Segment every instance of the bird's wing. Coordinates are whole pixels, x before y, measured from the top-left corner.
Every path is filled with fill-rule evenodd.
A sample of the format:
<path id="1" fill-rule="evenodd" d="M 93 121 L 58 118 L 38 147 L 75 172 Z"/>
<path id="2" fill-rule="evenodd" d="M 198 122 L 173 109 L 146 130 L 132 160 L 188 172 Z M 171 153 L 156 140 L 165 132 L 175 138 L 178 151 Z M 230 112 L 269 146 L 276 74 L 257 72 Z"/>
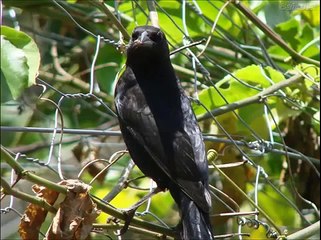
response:
<path id="1" fill-rule="evenodd" d="M 125 133 L 123 133 L 123 137 L 131 142 L 136 141 L 148 154 L 151 159 L 146 160 L 155 161 L 159 167 L 168 175 L 169 170 L 167 169 L 166 164 L 162 163 L 159 159 L 167 159 L 163 148 L 156 123 L 154 118 L 143 94 L 136 81 L 135 76 L 131 70 L 127 68 L 117 84 L 115 94 L 115 104 L 121 126 Z M 132 147 L 131 151 L 135 151 L 135 147 Z"/>
<path id="2" fill-rule="evenodd" d="M 173 146 L 175 155 L 176 173 L 176 178 L 179 185 L 188 190 L 190 196 L 205 212 L 208 211 L 211 204 L 211 198 L 208 189 L 204 187 L 207 183 L 208 168 L 207 159 L 205 153 L 205 148 L 201 133 L 194 114 L 192 111 L 188 98 L 182 94 L 181 96 L 182 100 L 182 108 L 184 119 L 184 129 L 176 134 L 173 142 Z"/>
<path id="3" fill-rule="evenodd" d="M 131 136 L 123 136 L 128 138 L 135 139 L 145 150 L 150 155 L 150 160 L 154 161 L 159 168 L 166 174 L 171 181 L 175 183 L 198 205 L 206 212 L 209 212 L 210 200 L 208 194 L 208 190 L 204 188 L 204 181 L 203 176 L 207 174 L 202 174 L 204 170 L 203 164 L 199 162 L 200 158 L 199 153 L 203 151 L 200 136 L 192 136 L 195 126 L 191 122 L 191 133 L 187 125 L 186 130 L 176 132 L 171 142 L 166 142 L 161 138 L 166 139 L 162 130 L 158 128 L 157 124 L 142 92 L 137 84 L 130 84 L 128 83 L 136 77 L 129 71 L 122 76 L 125 79 L 120 79 L 120 82 L 127 82 L 127 87 L 118 87 L 122 91 L 126 89 L 126 93 L 120 94 L 122 98 L 117 97 L 117 88 L 115 102 L 117 112 L 123 128 L 126 128 L 126 132 Z M 199 146 L 194 142 L 199 141 Z M 170 145 L 172 149 L 167 148 Z M 199 147 L 201 149 L 193 149 Z M 135 151 L 135 149 L 130 150 Z"/>

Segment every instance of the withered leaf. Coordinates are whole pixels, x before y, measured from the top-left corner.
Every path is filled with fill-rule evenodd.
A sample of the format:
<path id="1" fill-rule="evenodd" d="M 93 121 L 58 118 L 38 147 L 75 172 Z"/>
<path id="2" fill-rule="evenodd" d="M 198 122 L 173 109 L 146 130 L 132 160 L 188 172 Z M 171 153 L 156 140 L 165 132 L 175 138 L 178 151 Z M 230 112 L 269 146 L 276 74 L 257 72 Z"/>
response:
<path id="1" fill-rule="evenodd" d="M 96 218 L 100 213 L 96 206 L 92 201 L 88 193 L 90 186 L 85 184 L 78 180 L 73 180 L 71 179 L 60 182 L 62 183 L 59 184 L 67 186 L 68 190 L 69 190 L 65 199 L 60 205 L 59 209 L 48 231 L 46 236 L 48 240 L 54 240 L 62 239 L 66 240 L 71 239 L 75 240 L 82 239 L 86 239 L 92 229 L 92 225 Z"/>
<path id="2" fill-rule="evenodd" d="M 37 205 L 33 204 L 29 204 L 26 209 L 21 219 L 18 232 L 23 240 L 38 239 L 38 237 L 41 226 L 45 219 L 47 214 L 47 210 Z M 52 205 L 56 200 L 59 194 L 56 192 L 41 186 L 35 185 L 32 186 L 34 192 L 35 192 L 38 197 L 42 198 L 50 204 Z"/>

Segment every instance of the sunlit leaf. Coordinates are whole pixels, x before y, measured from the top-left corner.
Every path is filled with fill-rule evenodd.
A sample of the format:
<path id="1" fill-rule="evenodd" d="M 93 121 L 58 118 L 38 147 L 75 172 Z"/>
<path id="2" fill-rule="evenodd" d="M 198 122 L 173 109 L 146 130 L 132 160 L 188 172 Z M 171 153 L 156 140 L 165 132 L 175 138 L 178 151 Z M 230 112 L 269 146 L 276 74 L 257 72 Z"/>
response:
<path id="1" fill-rule="evenodd" d="M 1 78 L 1 83 L 3 80 L 8 87 L 13 98 L 16 99 L 20 96 L 22 92 L 28 85 L 28 69 L 27 60 L 23 51 L 12 44 L 12 43 L 1 36 L 2 37 L 1 42 L 1 69 L 4 79 Z"/>
<path id="2" fill-rule="evenodd" d="M 306 21 L 310 23 L 311 25 L 315 27 L 320 25 L 320 5 L 318 4 L 314 6 L 310 6 L 306 5 L 306 7 L 302 8 L 296 9 L 293 14 L 296 15 L 296 14 L 300 14 L 305 20 Z"/>
<path id="3" fill-rule="evenodd" d="M 264 69 L 256 65 L 251 65 L 239 70 L 238 70 L 233 73 L 234 78 L 229 75 L 214 85 L 220 92 L 224 96 L 225 100 L 221 96 L 214 87 L 210 87 L 200 92 L 199 97 L 201 102 L 210 110 L 214 109 L 218 107 L 226 104 L 235 102 L 255 95 L 259 93 L 259 90 L 267 87 L 271 86 L 272 83 L 276 83 L 282 80 L 284 80 L 284 76 L 279 72 L 270 67 L 267 67 Z M 196 115 L 200 115 L 205 113 L 206 111 L 203 106 L 193 105 Z"/>
<path id="4" fill-rule="evenodd" d="M 115 82 L 117 73 L 121 68 L 121 67 L 124 63 L 125 57 L 124 59 L 122 55 L 118 54 L 117 55 L 117 51 L 113 46 L 109 45 L 107 45 L 100 49 L 100 50 L 96 63 L 96 67 L 99 67 L 98 68 L 95 72 L 95 76 L 97 80 L 102 91 L 103 91 L 109 94 L 109 95 L 113 95 L 114 87 Z"/>
<path id="5" fill-rule="evenodd" d="M 297 48 L 299 44 L 299 40 L 294 36 L 297 36 L 299 32 L 299 27 L 300 29 L 299 23 L 296 19 L 292 18 L 290 20 L 281 23 L 276 26 L 275 31 L 282 36 L 282 39 L 286 40 L 288 44 L 290 44 L 292 48 L 297 49 Z"/>
<path id="6" fill-rule="evenodd" d="M 4 79 L 1 78 L 1 82 L 5 81 L 9 89 L 13 99 L 17 99 L 21 94 L 24 89 L 30 86 L 35 83 L 35 78 L 37 74 L 40 62 L 40 56 L 39 51 L 35 43 L 27 34 L 5 26 L 1 26 L 1 69 Z"/>
<path id="7" fill-rule="evenodd" d="M 258 193 L 259 204 L 273 220 L 276 225 L 281 226 L 291 225 L 292 226 L 297 226 L 300 222 L 298 214 L 296 212 L 280 194 L 270 187 L 266 186 L 258 192 Z M 284 187 L 284 191 L 282 188 L 281 191 L 286 197 L 290 199 L 291 199 L 291 196 L 289 192 Z M 275 209 L 279 209 L 276 212 Z"/>

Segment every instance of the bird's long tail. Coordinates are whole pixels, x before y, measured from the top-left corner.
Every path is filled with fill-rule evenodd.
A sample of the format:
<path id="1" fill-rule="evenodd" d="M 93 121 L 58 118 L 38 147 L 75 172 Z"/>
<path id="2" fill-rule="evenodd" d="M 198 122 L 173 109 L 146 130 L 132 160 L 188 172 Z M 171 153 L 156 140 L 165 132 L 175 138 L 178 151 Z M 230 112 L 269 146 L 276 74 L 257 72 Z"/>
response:
<path id="1" fill-rule="evenodd" d="M 171 191 L 173 197 L 178 205 L 180 212 L 181 219 L 180 228 L 180 236 L 182 240 L 210 240 L 214 239 L 212 228 L 210 221 L 209 212 L 204 212 L 188 197 L 184 193 L 180 191 L 179 193 L 175 192 L 174 195 Z"/>

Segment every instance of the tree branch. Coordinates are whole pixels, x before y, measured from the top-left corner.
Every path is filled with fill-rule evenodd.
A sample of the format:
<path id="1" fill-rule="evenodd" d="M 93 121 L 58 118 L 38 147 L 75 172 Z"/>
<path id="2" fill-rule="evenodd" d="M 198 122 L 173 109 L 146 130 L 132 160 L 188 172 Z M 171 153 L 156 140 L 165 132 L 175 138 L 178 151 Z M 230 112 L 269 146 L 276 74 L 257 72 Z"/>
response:
<path id="1" fill-rule="evenodd" d="M 35 204 L 49 211 L 50 212 L 54 213 L 57 211 L 56 209 L 41 198 L 39 197 L 30 195 L 20 191 L 13 189 L 1 176 L 1 186 L 3 189 L 4 194 L 9 195 L 11 195 L 15 197 L 33 204 Z"/>
<path id="2" fill-rule="evenodd" d="M 17 175 L 23 179 L 29 180 L 29 181 L 40 185 L 56 191 L 65 195 L 68 191 L 66 187 L 62 186 L 43 178 L 36 175 L 26 170 L 17 162 L 15 160 L 5 149 L 1 144 L 1 161 L 7 162 L 15 171 Z M 148 222 L 142 220 L 137 218 L 132 218 L 131 224 L 135 226 L 144 228 L 144 229 L 174 237 L 177 235 L 174 230 L 170 229 Z M 108 214 L 124 221 L 128 218 L 125 213 L 116 209 L 110 205 L 105 204 L 99 199 L 92 195 L 92 200 L 96 203 L 98 208 L 99 208 Z M 18 197 L 21 196 L 25 200 L 35 203 L 35 204 L 40 203 L 42 207 L 43 201 L 37 200 L 39 199 L 31 198 L 26 194 L 18 193 L 12 189 L 9 184 L 5 185 L 6 183 L 1 178 L 1 184 L 3 183 L 8 191 L 5 193 L 10 194 L 8 193 L 14 194 Z"/>
<path id="3" fill-rule="evenodd" d="M 295 75 L 288 79 L 275 84 L 259 93 L 256 95 L 236 102 L 226 105 L 223 106 L 206 113 L 199 117 L 198 116 L 198 121 L 202 121 L 210 118 L 213 116 L 218 116 L 228 112 L 233 111 L 242 107 L 255 103 L 260 103 L 260 101 L 268 95 L 272 94 L 279 90 L 280 89 L 288 86 L 304 79 L 304 77 L 300 75 Z"/>
<path id="4" fill-rule="evenodd" d="M 294 240 L 307 239 L 313 236 L 313 235 L 320 234 L 320 221 L 317 222 L 307 227 L 292 234 L 286 237 L 287 240 Z"/>
<path id="5" fill-rule="evenodd" d="M 238 9 L 249 19 L 263 32 L 289 54 L 295 61 L 308 63 L 313 64 L 317 66 L 320 66 L 320 62 L 310 58 L 303 56 L 298 53 L 293 49 L 277 34 L 267 25 L 260 20 L 251 10 L 246 7 L 238 0 L 234 0 L 233 2 L 237 9 Z"/>

